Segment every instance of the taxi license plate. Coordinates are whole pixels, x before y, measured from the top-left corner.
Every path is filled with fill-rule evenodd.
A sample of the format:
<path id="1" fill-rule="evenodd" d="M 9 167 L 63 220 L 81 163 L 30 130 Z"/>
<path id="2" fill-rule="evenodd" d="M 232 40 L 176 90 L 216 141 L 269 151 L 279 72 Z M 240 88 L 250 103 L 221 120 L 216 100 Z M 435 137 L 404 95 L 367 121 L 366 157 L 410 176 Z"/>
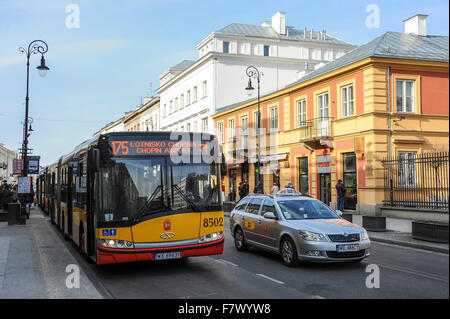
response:
<path id="1" fill-rule="evenodd" d="M 179 259 L 181 258 L 181 252 L 169 252 L 167 253 L 157 253 L 154 255 L 154 259 L 157 260 L 177 259 Z"/>
<path id="2" fill-rule="evenodd" d="M 360 249 L 359 245 L 355 244 L 351 244 L 347 245 L 337 245 L 337 252 L 352 252 L 359 251 Z"/>

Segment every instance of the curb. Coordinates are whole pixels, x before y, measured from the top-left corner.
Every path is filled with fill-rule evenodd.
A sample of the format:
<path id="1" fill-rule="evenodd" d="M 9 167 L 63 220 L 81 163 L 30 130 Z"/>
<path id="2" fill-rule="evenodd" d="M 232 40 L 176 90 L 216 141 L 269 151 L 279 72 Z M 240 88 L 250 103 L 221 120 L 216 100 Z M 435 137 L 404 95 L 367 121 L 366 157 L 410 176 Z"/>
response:
<path id="1" fill-rule="evenodd" d="M 406 247 L 419 249 L 424 250 L 437 252 L 442 253 L 449 254 L 449 249 L 447 248 L 436 247 L 424 244 L 406 242 L 376 237 L 369 236 L 370 240 L 375 242 L 379 242 L 391 244 L 393 245 Z"/>

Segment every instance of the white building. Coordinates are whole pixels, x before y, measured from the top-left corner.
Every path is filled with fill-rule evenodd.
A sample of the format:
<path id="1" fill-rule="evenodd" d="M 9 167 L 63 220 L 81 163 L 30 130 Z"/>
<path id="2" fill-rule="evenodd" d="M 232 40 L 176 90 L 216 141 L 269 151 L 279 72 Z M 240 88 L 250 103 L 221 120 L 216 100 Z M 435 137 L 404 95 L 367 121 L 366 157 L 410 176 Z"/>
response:
<path id="1" fill-rule="evenodd" d="M 327 34 L 325 30 L 319 31 L 304 29 L 298 30 L 286 25 L 286 16 L 284 12 L 277 12 L 272 18 L 271 22 L 263 22 L 260 26 L 241 24 L 231 24 L 221 30 L 213 32 L 196 46 L 200 57 L 195 61 L 183 61 L 160 75 L 160 87 L 157 91 L 160 96 L 160 130 L 199 131 L 215 132 L 214 123 L 210 115 L 214 114 L 216 109 L 248 99 L 245 89 L 248 82 L 246 72 L 247 66 L 254 66 L 263 74 L 261 78 L 261 94 L 281 89 L 313 69 L 316 65 L 334 60 L 356 47 Z"/>
<path id="2" fill-rule="evenodd" d="M 4 144 L 0 142 L 0 182 L 4 180 L 8 181 L 8 183 L 12 182 L 13 178 L 13 161 L 17 156 L 16 152 L 11 150 L 7 149 Z"/>

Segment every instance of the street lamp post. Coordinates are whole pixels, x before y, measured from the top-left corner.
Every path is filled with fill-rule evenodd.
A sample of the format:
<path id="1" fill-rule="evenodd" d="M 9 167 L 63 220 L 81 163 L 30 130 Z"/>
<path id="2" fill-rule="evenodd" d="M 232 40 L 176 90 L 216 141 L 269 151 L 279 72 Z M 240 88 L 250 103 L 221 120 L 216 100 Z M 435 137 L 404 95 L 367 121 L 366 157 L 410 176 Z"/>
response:
<path id="1" fill-rule="evenodd" d="M 29 61 L 32 54 L 41 53 L 41 64 L 37 68 L 41 77 L 44 77 L 49 69 L 45 64 L 44 54 L 48 51 L 48 46 L 44 41 L 40 40 L 33 40 L 29 45 L 27 49 L 20 47 L 19 51 L 26 54 L 27 58 L 27 79 L 26 90 L 25 113 L 25 125 L 23 141 L 22 147 L 23 169 L 23 176 L 27 176 L 28 172 L 27 171 L 28 147 L 28 124 L 29 98 L 29 68 L 30 64 Z"/>
<path id="2" fill-rule="evenodd" d="M 248 85 L 246 89 L 249 95 L 251 95 L 254 89 L 252 85 L 251 79 L 253 78 L 257 80 L 257 98 L 258 110 L 257 115 L 258 113 L 257 126 L 257 146 L 256 144 L 257 152 L 257 160 L 255 164 L 257 165 L 257 184 L 255 188 L 255 193 L 264 193 L 263 184 L 261 180 L 261 165 L 260 158 L 261 160 L 260 153 L 260 137 L 261 122 L 260 99 L 260 78 L 262 74 L 255 66 L 250 66 L 246 69 L 246 73 L 249 78 L 248 81 Z"/>

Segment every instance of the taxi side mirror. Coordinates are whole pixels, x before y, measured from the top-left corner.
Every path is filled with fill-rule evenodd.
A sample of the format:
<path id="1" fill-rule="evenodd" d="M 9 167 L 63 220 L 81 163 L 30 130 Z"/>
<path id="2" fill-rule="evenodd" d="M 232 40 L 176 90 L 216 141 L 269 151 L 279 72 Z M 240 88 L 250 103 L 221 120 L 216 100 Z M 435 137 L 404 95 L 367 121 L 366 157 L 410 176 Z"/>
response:
<path id="1" fill-rule="evenodd" d="M 341 217 L 342 217 L 343 213 L 339 210 L 337 210 L 335 211 L 338 216 Z"/>
<path id="2" fill-rule="evenodd" d="M 272 212 L 267 212 L 263 214 L 263 217 L 267 219 L 277 219 L 274 213 Z"/>

